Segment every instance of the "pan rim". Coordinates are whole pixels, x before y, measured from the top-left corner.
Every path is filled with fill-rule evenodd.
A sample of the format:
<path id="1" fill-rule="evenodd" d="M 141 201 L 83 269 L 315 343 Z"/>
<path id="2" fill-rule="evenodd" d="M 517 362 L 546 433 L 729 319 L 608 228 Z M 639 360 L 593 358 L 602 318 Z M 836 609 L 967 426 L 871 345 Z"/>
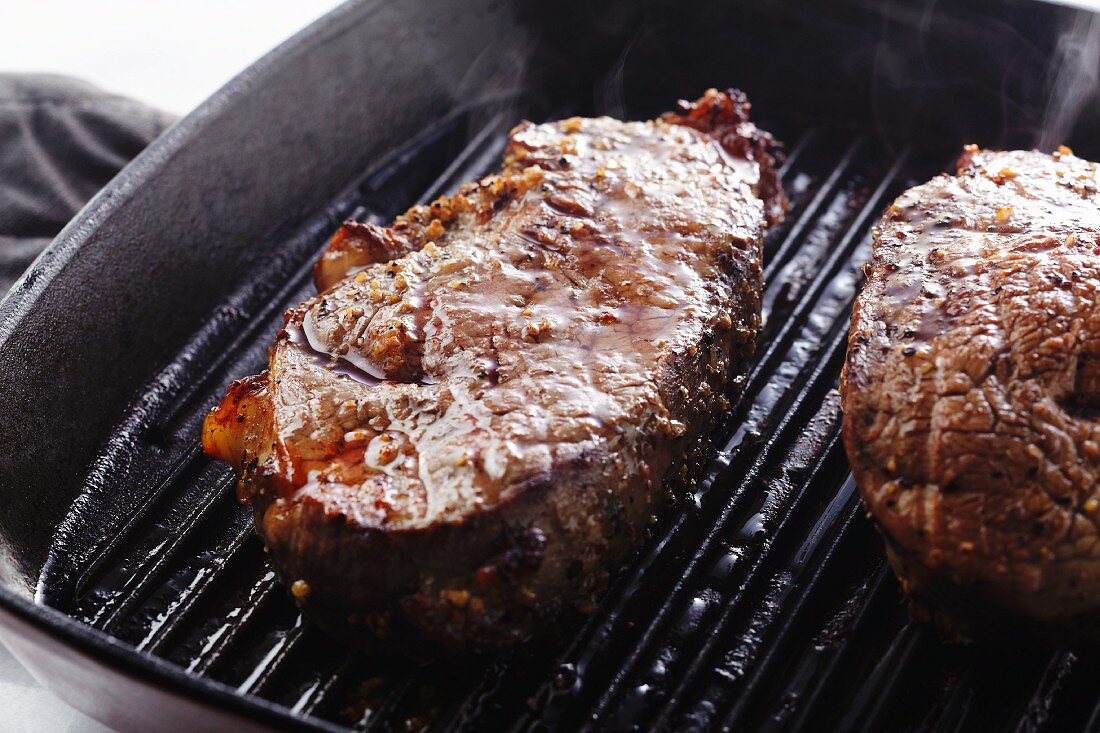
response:
<path id="1" fill-rule="evenodd" d="M 325 38 L 345 31 L 361 20 L 360 15 L 379 5 L 379 0 L 346 0 L 265 53 L 169 128 L 137 156 L 83 206 L 35 260 L 0 301 L 0 349 L 4 346 L 52 283 L 80 253 L 84 244 L 145 184 L 155 178 L 175 155 L 203 134 L 212 123 L 231 110 L 232 103 L 267 74 L 290 62 L 296 52 L 305 51 Z M 101 665 L 184 698 L 200 706 L 272 726 L 313 731 L 339 731 L 344 729 L 315 717 L 296 716 L 281 705 L 241 692 L 212 678 L 192 673 L 169 661 L 144 652 L 47 605 L 33 601 L 5 585 L 0 585 L 0 613 L 30 626 Z M 62 692 L 47 684 L 52 693 L 68 701 Z"/>

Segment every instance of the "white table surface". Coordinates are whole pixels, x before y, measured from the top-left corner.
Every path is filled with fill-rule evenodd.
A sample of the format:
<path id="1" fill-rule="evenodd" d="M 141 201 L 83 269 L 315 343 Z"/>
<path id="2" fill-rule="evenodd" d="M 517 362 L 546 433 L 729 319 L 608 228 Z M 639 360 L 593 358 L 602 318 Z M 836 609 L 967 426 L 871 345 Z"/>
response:
<path id="1" fill-rule="evenodd" d="M 0 0 L 0 70 L 10 72 L 50 72 L 82 77 L 110 91 L 130 96 L 180 116 L 188 112 L 251 62 L 337 4 L 340 0 L 57 0 L 38 1 Z M 3 712 L 3 733 L 108 733 L 109 729 L 73 709 L 42 688 L 10 653 L 0 644 L 0 708 Z"/>
<path id="2" fill-rule="evenodd" d="M 83 77 L 106 89 L 132 97 L 177 114 L 185 114 L 258 57 L 340 2 L 334 0 L 83 0 L 0 1 L 0 71 L 55 72 Z"/>
<path id="3" fill-rule="evenodd" d="M 0 708 L 4 711 L 3 730 L 7 733 L 110 733 L 110 729 L 71 708 L 42 687 L 4 647 L 0 644 Z"/>

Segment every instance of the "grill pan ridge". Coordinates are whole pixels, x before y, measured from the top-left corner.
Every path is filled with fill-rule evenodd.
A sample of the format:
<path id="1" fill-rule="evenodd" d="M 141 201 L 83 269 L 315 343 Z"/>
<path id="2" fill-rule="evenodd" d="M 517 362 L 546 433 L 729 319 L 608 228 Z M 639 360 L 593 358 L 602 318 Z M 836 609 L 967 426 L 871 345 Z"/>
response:
<path id="1" fill-rule="evenodd" d="M 304 621 L 272 574 L 246 509 L 237 505 L 230 470 L 207 459 L 198 448 L 199 424 L 229 380 L 261 369 L 284 310 L 311 293 L 310 263 L 338 222 L 347 216 L 384 223 L 416 201 L 428 200 L 496 167 L 508 128 L 523 114 L 537 119 L 600 112 L 645 116 L 657 109 L 667 80 L 655 79 L 650 93 L 636 91 L 650 67 L 629 55 L 646 53 L 646 36 L 630 32 L 593 83 L 595 106 L 565 82 L 543 94 L 497 97 L 446 111 L 296 222 L 269 233 L 247 275 L 152 374 L 92 466 L 99 491 L 83 491 L 50 539 L 48 557 L 37 579 L 36 608 L 4 589 L 5 628 L 47 628 L 86 655 L 234 716 L 216 723 L 229 728 L 245 716 L 261 727 L 326 731 L 469 730 L 957 730 L 961 729 L 1096 730 L 1100 727 L 1100 657 L 1093 652 L 950 646 L 908 619 L 878 537 L 863 512 L 839 442 L 838 382 L 850 311 L 869 252 L 871 226 L 898 193 L 950 167 L 962 141 L 950 136 L 935 142 L 825 114 L 814 120 L 755 91 L 768 74 L 746 81 L 758 122 L 788 144 L 782 179 L 792 202 L 788 218 L 766 234 L 764 324 L 742 399 L 714 439 L 714 455 L 697 487 L 660 515 L 645 546 L 615 579 L 595 614 L 565 620 L 549 639 L 485 658 L 410 666 L 357 656 Z M 740 19 L 787 28 L 800 41 L 793 18 L 807 7 L 791 2 L 788 16 L 765 3 L 736 10 Z M 842 11 L 886 25 L 915 6 L 890 2 L 872 12 L 859 3 L 840 3 Z M 696 92 L 690 68 L 676 82 L 681 97 Z M 736 12 L 702 2 L 697 18 Z M 351 4 L 341 12 L 371 18 L 370 4 Z M 1005 145 L 1019 132 L 993 123 Z M 1037 13 L 1033 4 L 1020 4 L 1019 23 Z M 1054 29 L 1060 16 L 1041 16 Z"/>

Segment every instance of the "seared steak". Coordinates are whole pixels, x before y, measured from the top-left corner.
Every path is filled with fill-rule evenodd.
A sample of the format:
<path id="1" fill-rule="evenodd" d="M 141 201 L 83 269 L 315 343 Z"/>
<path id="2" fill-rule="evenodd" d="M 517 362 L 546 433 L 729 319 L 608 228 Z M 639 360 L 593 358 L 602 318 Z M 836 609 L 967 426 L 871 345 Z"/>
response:
<path id="1" fill-rule="evenodd" d="M 235 383 L 204 425 L 206 452 L 236 466 L 241 500 L 250 503 L 275 568 L 305 612 L 325 628 L 370 648 L 432 646 L 460 652 L 495 647 L 527 637 L 567 607 L 588 606 L 638 541 L 659 497 L 687 477 L 709 429 L 730 403 L 736 376 L 751 353 L 759 320 L 761 240 L 766 223 L 783 213 L 771 138 L 750 124 L 743 96 L 714 92 L 651 123 L 575 118 L 548 124 L 522 124 L 512 131 L 502 172 L 401 216 L 388 228 L 349 222 L 338 232 L 315 270 L 319 295 L 288 312 L 265 374 Z"/>
<path id="2" fill-rule="evenodd" d="M 1098 636 L 1100 616 L 1100 421 L 1100 202 L 1097 166 L 1061 149 L 1057 153 L 980 151 L 970 146 L 960 159 L 957 176 L 940 176 L 903 194 L 888 210 L 876 230 L 867 283 L 855 306 L 843 384 L 844 440 L 863 498 L 886 540 L 890 560 L 919 617 L 930 618 L 951 634 L 969 639 L 1021 632 L 1046 641 Z"/>

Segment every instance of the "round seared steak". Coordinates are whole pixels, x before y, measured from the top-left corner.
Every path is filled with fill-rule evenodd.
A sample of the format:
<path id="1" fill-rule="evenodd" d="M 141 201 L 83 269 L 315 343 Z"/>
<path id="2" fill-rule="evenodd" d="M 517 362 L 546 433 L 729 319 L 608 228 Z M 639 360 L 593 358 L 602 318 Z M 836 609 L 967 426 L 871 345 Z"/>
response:
<path id="1" fill-rule="evenodd" d="M 1066 148 L 1054 153 L 985 151 L 970 147 L 963 153 L 956 176 L 940 176 L 901 195 L 876 228 L 867 284 L 856 304 L 843 380 L 844 441 L 864 501 L 886 540 L 890 560 L 919 617 L 932 620 L 951 635 L 967 638 L 1006 636 L 1059 641 L 1100 638 L 1100 488 L 1100 292 L 1100 202 L 1097 165 L 1073 156 Z"/>
<path id="2" fill-rule="evenodd" d="M 491 648 L 529 637 L 569 607 L 589 607 L 640 538 L 657 500 L 690 475 L 716 417 L 727 410 L 759 325 L 762 233 L 786 205 L 776 179 L 774 141 L 749 123 L 743 95 L 713 92 L 654 122 L 625 122 L 604 118 L 519 125 L 511 134 L 502 171 L 398 218 L 389 228 L 349 222 L 336 235 L 314 271 L 320 294 L 288 312 L 265 374 L 234 383 L 204 424 L 206 452 L 236 466 L 240 498 L 254 508 L 257 528 L 278 573 L 306 614 L 326 629 L 364 647 L 387 649 L 439 648 L 459 652 Z"/>

